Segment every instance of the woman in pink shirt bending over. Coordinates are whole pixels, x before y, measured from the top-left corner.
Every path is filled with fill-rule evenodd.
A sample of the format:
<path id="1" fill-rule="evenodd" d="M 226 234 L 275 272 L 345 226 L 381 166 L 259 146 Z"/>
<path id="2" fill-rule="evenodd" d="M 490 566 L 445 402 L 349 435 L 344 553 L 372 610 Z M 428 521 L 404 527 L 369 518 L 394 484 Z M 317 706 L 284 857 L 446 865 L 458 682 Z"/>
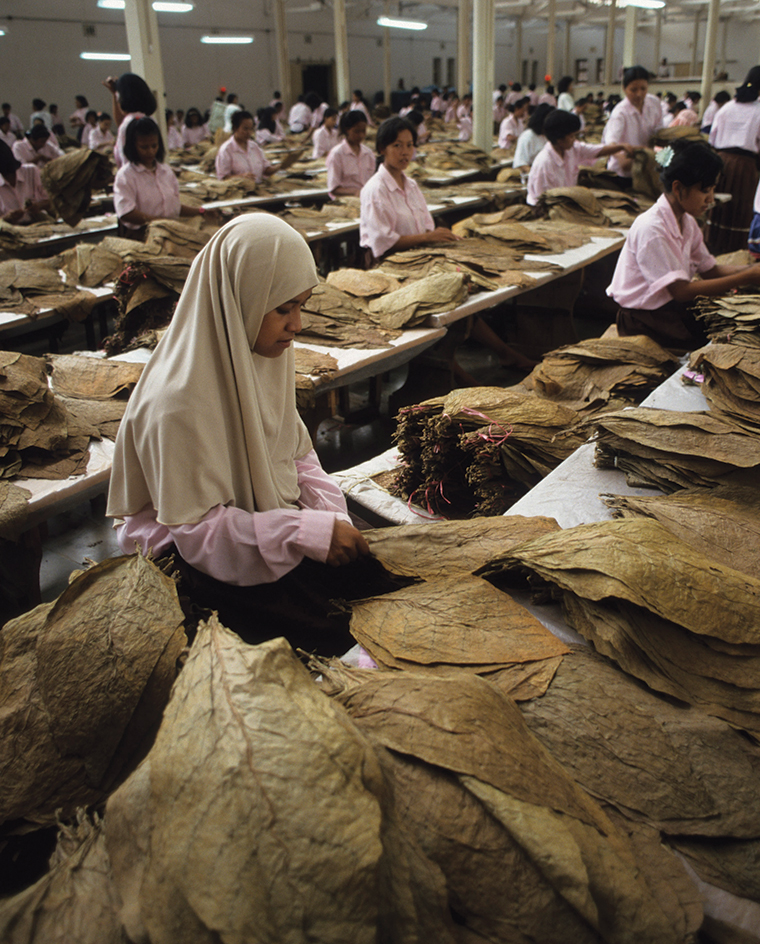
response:
<path id="1" fill-rule="evenodd" d="M 581 127 L 580 118 L 574 113 L 555 108 L 545 119 L 543 130 L 548 142 L 535 158 L 531 166 L 528 182 L 527 204 L 535 206 L 544 191 L 560 187 L 571 187 L 577 185 L 579 168 L 582 164 L 591 165 L 599 157 L 623 151 L 630 152 L 628 144 L 614 143 L 606 145 L 589 145 L 578 142 L 576 137 Z"/>
<path id="2" fill-rule="evenodd" d="M 48 209 L 49 201 L 48 195 L 42 184 L 38 167 L 33 164 L 23 164 L 15 158 L 12 151 L 4 142 L 0 141 L 0 218 L 12 225 L 24 224 L 45 219 L 44 211 Z"/>
<path id="3" fill-rule="evenodd" d="M 330 600 L 356 596 L 390 589 L 360 532 L 352 525 L 341 490 L 321 468 L 308 432 L 296 410 L 294 340 L 301 329 L 301 310 L 319 281 L 314 262 L 304 238 L 283 221 L 266 213 L 240 216 L 219 230 L 194 260 L 170 326 L 132 394 L 117 437 L 109 495 L 108 514 L 124 519 L 116 534 L 125 554 L 138 549 L 160 556 L 173 550 L 183 593 L 197 606 L 218 611 L 220 621 L 252 644 L 283 634 L 295 645 L 324 654 L 344 652 L 352 645 L 346 615 L 331 616 Z"/>
<path id="4" fill-rule="evenodd" d="M 696 217 L 701 216 L 713 204 L 716 182 L 724 164 L 720 157 L 707 143 L 677 140 L 658 153 L 661 180 L 665 190 L 653 207 L 637 218 L 631 227 L 607 292 L 618 304 L 617 325 L 620 335 L 646 334 L 665 347 L 690 351 L 706 342 L 704 331 L 686 306 L 699 296 L 718 296 L 742 285 L 760 285 L 760 264 L 745 266 L 718 265 L 706 247 Z"/>
<path id="5" fill-rule="evenodd" d="M 113 115 L 117 128 L 117 132 L 113 155 L 117 168 L 125 162 L 124 147 L 126 132 L 132 120 L 153 115 L 157 107 L 156 99 L 144 79 L 133 73 L 125 73 L 117 79 L 112 76 L 103 81 L 103 85 L 111 91 L 113 100 Z"/>
<path id="6" fill-rule="evenodd" d="M 648 93 L 648 70 L 641 66 L 633 66 L 624 70 L 622 79 L 624 98 L 614 106 L 601 137 L 604 144 L 620 141 L 625 141 L 635 148 L 647 146 L 651 137 L 663 124 L 661 103 L 657 97 Z M 622 178 L 631 179 L 632 153 L 612 157 L 608 163 L 609 169 L 613 170 Z"/>
<path id="7" fill-rule="evenodd" d="M 273 165 L 268 161 L 259 145 L 252 140 L 254 132 L 254 123 L 252 113 L 240 109 L 231 116 L 232 136 L 220 147 L 215 160 L 216 175 L 220 179 L 237 176 L 253 179 L 258 182 L 293 163 L 298 156 L 298 152 L 294 152 L 279 164 Z"/>
<path id="8" fill-rule="evenodd" d="M 151 118 L 143 117 L 130 122 L 125 136 L 124 153 L 127 162 L 117 172 L 114 182 L 114 206 L 120 222 L 132 238 L 151 221 L 156 219 L 203 215 L 204 209 L 181 204 L 177 179 L 172 169 L 164 163 L 165 149 L 158 125 Z"/>

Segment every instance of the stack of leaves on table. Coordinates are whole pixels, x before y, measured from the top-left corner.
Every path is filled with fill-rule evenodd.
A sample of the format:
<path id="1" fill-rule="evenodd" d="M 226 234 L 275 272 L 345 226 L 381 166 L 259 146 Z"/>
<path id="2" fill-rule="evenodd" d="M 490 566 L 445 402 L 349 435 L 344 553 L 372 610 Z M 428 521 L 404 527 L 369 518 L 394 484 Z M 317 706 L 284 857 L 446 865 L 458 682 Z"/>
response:
<path id="1" fill-rule="evenodd" d="M 498 388 L 482 387 L 454 391 L 445 397 L 432 399 L 400 410 L 395 438 L 403 464 L 398 472 L 393 493 L 422 506 L 432 513 L 451 518 L 502 513 L 581 444 L 582 438 L 570 429 L 578 418 L 574 410 L 527 394 Z"/>

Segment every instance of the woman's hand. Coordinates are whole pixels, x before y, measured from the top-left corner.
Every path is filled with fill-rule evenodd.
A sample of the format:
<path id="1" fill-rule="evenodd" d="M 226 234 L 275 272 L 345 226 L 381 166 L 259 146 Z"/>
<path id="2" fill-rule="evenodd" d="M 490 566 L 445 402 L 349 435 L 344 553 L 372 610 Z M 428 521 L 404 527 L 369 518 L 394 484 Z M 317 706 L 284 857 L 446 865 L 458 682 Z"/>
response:
<path id="1" fill-rule="evenodd" d="M 113 76 L 110 76 L 101 82 L 110 92 L 115 93 L 117 81 L 117 77 Z"/>
<path id="2" fill-rule="evenodd" d="M 16 225 L 22 219 L 25 214 L 25 209 L 19 209 L 11 211 L 3 216 L 3 220 L 8 223 L 12 225 Z"/>
<path id="3" fill-rule="evenodd" d="M 456 236 L 451 230 L 445 227 L 437 227 L 432 231 L 427 233 L 427 242 L 448 242 L 457 241 L 460 237 Z"/>
<path id="4" fill-rule="evenodd" d="M 342 519 L 336 519 L 332 535 L 331 542 L 326 561 L 328 565 L 335 567 L 345 565 L 359 557 L 370 553 L 369 547 L 361 532 Z"/>

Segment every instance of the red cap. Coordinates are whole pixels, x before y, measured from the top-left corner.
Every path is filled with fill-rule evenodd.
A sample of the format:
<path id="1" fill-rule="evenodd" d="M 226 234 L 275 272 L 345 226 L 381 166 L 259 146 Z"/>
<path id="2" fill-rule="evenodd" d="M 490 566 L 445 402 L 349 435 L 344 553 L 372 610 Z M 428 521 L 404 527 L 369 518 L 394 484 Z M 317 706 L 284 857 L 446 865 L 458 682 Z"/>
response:
<path id="1" fill-rule="evenodd" d="M 221 92 L 219 93 L 224 93 L 228 90 L 227 89 L 226 87 L 220 87 L 219 91 Z"/>
<path id="2" fill-rule="evenodd" d="M 549 82 L 551 81 L 552 76 L 548 74 L 544 76 L 544 81 L 548 83 Z"/>

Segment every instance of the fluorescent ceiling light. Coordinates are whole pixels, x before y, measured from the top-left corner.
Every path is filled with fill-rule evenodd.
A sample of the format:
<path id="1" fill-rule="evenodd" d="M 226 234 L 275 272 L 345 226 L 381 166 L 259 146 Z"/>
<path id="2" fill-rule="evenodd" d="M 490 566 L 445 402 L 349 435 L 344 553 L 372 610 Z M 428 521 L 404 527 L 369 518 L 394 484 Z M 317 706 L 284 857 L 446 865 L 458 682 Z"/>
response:
<path id="1" fill-rule="evenodd" d="M 87 60 L 112 61 L 127 61 L 131 59 L 130 55 L 126 53 L 111 53 L 89 52 L 80 52 L 80 58 Z"/>
<path id="2" fill-rule="evenodd" d="M 1 28 L 0 29 L 0 36 L 2 36 L 6 35 L 6 30 Z"/>
<path id="3" fill-rule="evenodd" d="M 254 37 L 250 36 L 233 36 L 211 35 L 201 36 L 201 43 L 208 44 L 249 44 L 254 41 Z"/>
<path id="4" fill-rule="evenodd" d="M 620 6 L 631 6 L 646 9 L 660 9 L 665 7 L 665 0 L 621 0 Z"/>
<path id="5" fill-rule="evenodd" d="M 166 12 L 185 13 L 191 11 L 194 7 L 193 3 L 185 2 L 168 2 L 168 0 L 156 0 L 152 5 L 153 10 L 157 12 Z M 110 9 L 125 9 L 125 0 L 97 0 L 97 6 L 101 8 Z"/>
<path id="6" fill-rule="evenodd" d="M 415 30 L 422 30 L 427 29 L 428 24 L 423 22 L 403 19 L 397 19 L 384 16 L 380 16 L 376 21 L 378 25 L 386 27 L 391 27 Z"/>

